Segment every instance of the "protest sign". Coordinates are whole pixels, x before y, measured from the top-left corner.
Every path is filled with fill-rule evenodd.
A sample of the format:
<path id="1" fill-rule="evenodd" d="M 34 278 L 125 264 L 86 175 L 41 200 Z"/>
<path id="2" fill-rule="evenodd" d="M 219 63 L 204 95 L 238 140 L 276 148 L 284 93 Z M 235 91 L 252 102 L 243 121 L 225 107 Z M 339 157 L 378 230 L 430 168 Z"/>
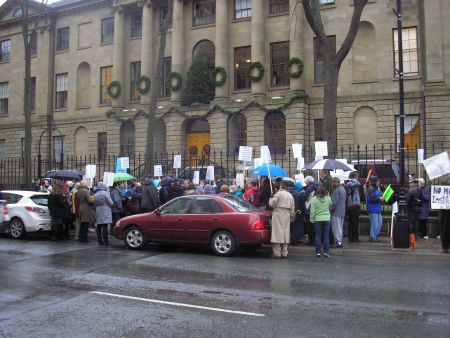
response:
<path id="1" fill-rule="evenodd" d="M 322 159 L 326 156 L 328 156 L 327 142 L 325 141 L 316 141 L 315 144 L 315 160 L 317 161 Z"/>
<path id="2" fill-rule="evenodd" d="M 206 176 L 206 180 L 214 181 L 214 166 L 208 166 L 207 169 Z"/>
<path id="3" fill-rule="evenodd" d="M 193 180 L 192 182 L 196 185 L 199 185 L 200 183 L 199 177 L 200 173 L 200 171 L 194 171 Z"/>
<path id="4" fill-rule="evenodd" d="M 125 173 L 129 167 L 129 157 L 118 157 L 116 161 L 116 173 Z"/>
<path id="5" fill-rule="evenodd" d="M 236 185 L 244 189 L 245 187 L 244 175 L 243 173 L 239 173 L 237 174 L 236 175 Z"/>
<path id="6" fill-rule="evenodd" d="M 450 186 L 437 186 L 433 185 L 432 187 L 431 185 L 431 209 L 450 209 Z"/>
<path id="7" fill-rule="evenodd" d="M 393 203 L 392 208 L 392 216 L 393 216 L 398 213 L 399 209 L 398 208 L 398 202 L 394 202 L 396 203 Z"/>
<path id="8" fill-rule="evenodd" d="M 424 159 L 424 149 L 419 149 L 421 148 L 417 149 L 417 156 L 418 162 L 419 164 L 423 163 Z"/>
<path id="9" fill-rule="evenodd" d="M 115 174 L 111 172 L 104 172 L 103 177 L 103 183 L 108 187 L 109 187 L 113 186 L 114 178 L 114 176 Z"/>
<path id="10" fill-rule="evenodd" d="M 174 159 L 173 166 L 174 169 L 178 169 L 181 168 L 181 155 L 174 155 Z"/>
<path id="11" fill-rule="evenodd" d="M 298 159 L 303 157 L 302 154 L 302 149 L 303 145 L 301 144 L 292 144 L 293 156 L 293 157 Z"/>
<path id="12" fill-rule="evenodd" d="M 91 178 L 95 178 L 96 174 L 96 165 L 86 165 L 85 169 L 85 173 L 86 177 Z"/>
<path id="13" fill-rule="evenodd" d="M 305 165 L 305 162 L 303 157 L 301 157 L 297 159 L 297 170 L 300 170 L 298 171 L 302 170 Z"/>
<path id="14" fill-rule="evenodd" d="M 244 146 L 240 146 L 239 149 L 239 156 L 238 160 L 241 161 L 250 162 L 252 161 L 252 157 L 253 147 Z"/>
<path id="15" fill-rule="evenodd" d="M 450 173 L 450 162 L 447 151 L 424 160 L 423 164 L 428 175 L 431 181 L 432 180 Z"/>
<path id="16" fill-rule="evenodd" d="M 163 176 L 162 165 L 154 165 L 154 176 L 157 177 L 161 177 Z"/>
<path id="17" fill-rule="evenodd" d="M 261 146 L 261 156 L 262 162 L 263 164 L 267 164 L 271 163 L 271 156 L 270 151 L 268 146 Z"/>
<path id="18" fill-rule="evenodd" d="M 390 184 L 389 184 L 386 189 L 383 193 L 383 198 L 384 202 L 388 202 L 392 195 L 393 195 L 394 191 Z"/>
<path id="19" fill-rule="evenodd" d="M 294 176 L 295 180 L 296 181 L 300 181 L 303 185 L 304 183 L 304 174 L 302 173 L 298 174 L 297 174 Z"/>

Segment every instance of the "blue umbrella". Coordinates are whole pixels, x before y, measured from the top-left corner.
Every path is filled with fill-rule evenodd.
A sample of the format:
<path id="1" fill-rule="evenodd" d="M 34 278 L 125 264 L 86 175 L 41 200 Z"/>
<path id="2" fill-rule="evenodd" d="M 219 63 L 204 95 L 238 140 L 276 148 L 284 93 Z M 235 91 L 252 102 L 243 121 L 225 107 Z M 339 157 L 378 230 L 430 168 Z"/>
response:
<path id="1" fill-rule="evenodd" d="M 284 177 L 289 176 L 284 169 L 274 164 L 265 164 L 256 168 L 252 173 L 253 176 L 269 176 L 269 170 L 270 172 L 270 176 L 275 176 Z"/>

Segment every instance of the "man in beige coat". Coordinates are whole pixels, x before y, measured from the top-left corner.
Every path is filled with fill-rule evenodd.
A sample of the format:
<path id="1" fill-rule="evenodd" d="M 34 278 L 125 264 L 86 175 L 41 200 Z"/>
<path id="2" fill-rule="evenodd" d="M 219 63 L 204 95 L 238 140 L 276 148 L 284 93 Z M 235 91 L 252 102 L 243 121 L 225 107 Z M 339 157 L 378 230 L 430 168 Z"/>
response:
<path id="1" fill-rule="evenodd" d="M 293 196 L 285 189 L 287 188 L 286 184 L 283 180 L 281 183 L 280 189 L 269 201 L 269 205 L 273 208 L 272 217 L 272 222 L 271 239 L 273 251 L 273 258 L 286 258 L 288 254 L 288 244 L 290 240 L 290 224 L 291 220 L 295 215 L 295 205 Z"/>

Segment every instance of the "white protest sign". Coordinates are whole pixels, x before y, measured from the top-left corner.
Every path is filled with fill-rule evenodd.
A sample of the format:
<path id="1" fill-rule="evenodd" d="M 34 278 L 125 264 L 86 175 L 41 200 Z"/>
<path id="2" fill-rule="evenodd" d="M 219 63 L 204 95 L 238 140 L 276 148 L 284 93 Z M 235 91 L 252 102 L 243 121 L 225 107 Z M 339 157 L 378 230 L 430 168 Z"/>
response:
<path id="1" fill-rule="evenodd" d="M 263 164 L 262 159 L 260 158 L 255 158 L 254 161 L 254 167 L 255 169 Z"/>
<path id="2" fill-rule="evenodd" d="M 423 164 L 428 175 L 431 181 L 432 180 L 450 173 L 450 162 L 447 151 L 424 160 Z"/>
<path id="3" fill-rule="evenodd" d="M 86 165 L 85 169 L 85 173 L 86 177 L 91 178 L 95 178 L 96 174 L 96 165 L 92 165 L 88 164 L 90 165 Z"/>
<path id="4" fill-rule="evenodd" d="M 398 214 L 399 209 L 398 211 L 398 202 L 394 202 L 396 203 L 393 203 L 392 208 L 392 216 L 394 216 L 397 212 Z"/>
<path id="5" fill-rule="evenodd" d="M 236 176 L 236 185 L 237 185 L 242 188 L 245 188 L 244 174 L 242 173 L 238 173 Z"/>
<path id="6" fill-rule="evenodd" d="M 194 171 L 193 179 L 192 181 L 195 185 L 199 185 L 200 183 L 200 171 Z"/>
<path id="7" fill-rule="evenodd" d="M 106 186 L 110 187 L 113 186 L 114 180 L 114 176 L 115 174 L 111 172 L 104 172 L 103 177 L 103 182 Z"/>
<path id="8" fill-rule="evenodd" d="M 450 209 L 450 186 L 433 186 L 435 185 L 431 186 L 431 209 Z"/>
<path id="9" fill-rule="evenodd" d="M 418 163 L 421 163 L 419 164 L 423 163 L 424 159 L 424 149 L 419 149 L 421 148 L 417 149 L 417 155 Z"/>
<path id="10" fill-rule="evenodd" d="M 267 164 L 271 163 L 271 157 L 269 147 L 264 145 L 265 146 L 261 146 L 261 154 L 262 164 Z"/>
<path id="11" fill-rule="evenodd" d="M 296 181 L 300 181 L 303 185 L 304 183 L 304 174 L 302 173 L 298 174 L 297 174 L 294 176 L 295 180 Z"/>
<path id="12" fill-rule="evenodd" d="M 349 172 L 344 172 L 344 171 L 340 169 L 336 169 L 338 170 L 330 171 L 330 175 L 333 177 L 337 177 L 339 178 L 341 183 L 342 183 L 349 179 Z"/>
<path id="13" fill-rule="evenodd" d="M 303 157 L 302 155 L 302 151 L 303 145 L 301 144 L 292 144 L 293 157 L 298 159 L 299 158 Z"/>
<path id="14" fill-rule="evenodd" d="M 239 155 L 238 160 L 241 161 L 250 162 L 252 161 L 252 157 L 253 147 L 244 146 L 240 146 L 239 149 Z"/>
<path id="15" fill-rule="evenodd" d="M 163 175 L 162 169 L 162 165 L 154 165 L 154 176 L 157 177 L 162 177 Z"/>
<path id="16" fill-rule="evenodd" d="M 128 169 L 129 167 L 129 157 L 121 157 L 120 160 L 121 169 Z"/>
<path id="17" fill-rule="evenodd" d="M 206 180 L 214 181 L 214 166 L 208 166 L 207 169 L 206 176 Z"/>
<path id="18" fill-rule="evenodd" d="M 181 155 L 174 155 L 173 167 L 174 169 L 178 169 L 181 168 Z"/>
<path id="19" fill-rule="evenodd" d="M 297 170 L 302 170 L 305 165 L 305 162 L 303 157 L 299 157 L 301 158 L 298 158 L 297 163 Z"/>
<path id="20" fill-rule="evenodd" d="M 328 156 L 327 142 L 325 141 L 316 141 L 315 144 L 315 161 L 323 159 L 326 156 Z"/>

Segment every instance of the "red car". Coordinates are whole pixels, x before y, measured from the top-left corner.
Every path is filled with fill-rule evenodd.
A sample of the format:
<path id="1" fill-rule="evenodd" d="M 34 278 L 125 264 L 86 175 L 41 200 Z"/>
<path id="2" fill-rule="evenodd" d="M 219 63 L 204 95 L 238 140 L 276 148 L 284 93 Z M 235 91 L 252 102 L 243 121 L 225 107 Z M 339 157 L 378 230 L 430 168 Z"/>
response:
<path id="1" fill-rule="evenodd" d="M 117 222 L 112 234 L 117 238 L 123 239 L 127 247 L 131 249 L 141 249 L 149 242 L 155 242 L 176 244 L 209 245 L 215 254 L 221 256 L 231 256 L 239 246 L 250 249 L 258 249 L 262 243 L 269 243 L 271 234 L 270 222 L 272 213 L 258 209 L 249 203 L 230 195 L 195 195 L 180 197 L 170 201 L 153 212 L 125 217 Z"/>

